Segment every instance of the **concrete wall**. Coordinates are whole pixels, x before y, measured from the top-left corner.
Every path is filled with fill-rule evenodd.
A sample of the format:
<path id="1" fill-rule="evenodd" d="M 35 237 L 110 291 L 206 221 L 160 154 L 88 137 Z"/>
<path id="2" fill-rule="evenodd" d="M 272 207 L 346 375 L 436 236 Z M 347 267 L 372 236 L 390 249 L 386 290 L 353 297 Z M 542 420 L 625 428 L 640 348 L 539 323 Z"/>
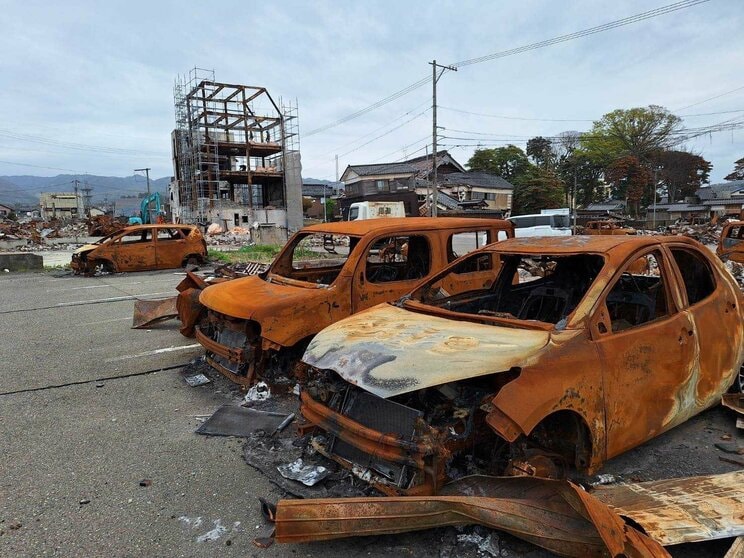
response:
<path id="1" fill-rule="evenodd" d="M 0 270 L 8 269 L 10 271 L 43 271 L 43 258 L 42 256 L 30 253 L 17 252 L 15 253 L 8 253 L 0 254 Z"/>
<path id="2" fill-rule="evenodd" d="M 302 193 L 301 158 L 299 151 L 288 151 L 285 155 L 286 162 L 285 175 L 286 197 L 286 225 L 289 236 L 303 227 Z"/>

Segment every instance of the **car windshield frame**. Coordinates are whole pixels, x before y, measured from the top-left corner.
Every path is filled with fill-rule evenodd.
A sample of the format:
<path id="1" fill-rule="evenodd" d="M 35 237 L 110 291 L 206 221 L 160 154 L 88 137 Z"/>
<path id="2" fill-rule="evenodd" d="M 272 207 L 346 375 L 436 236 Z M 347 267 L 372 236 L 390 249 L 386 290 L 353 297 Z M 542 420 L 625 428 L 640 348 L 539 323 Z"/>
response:
<path id="1" fill-rule="evenodd" d="M 327 288 L 333 286 L 338 280 L 354 253 L 362 243 L 363 235 L 358 235 L 318 230 L 301 230 L 296 233 L 282 249 L 271 264 L 266 273 L 261 276 L 263 280 L 291 285 L 306 288 Z M 307 281 L 290 276 L 293 272 L 303 271 L 294 267 L 292 257 L 295 249 L 304 239 L 315 235 L 337 237 L 345 237 L 349 239 L 349 251 L 339 269 L 333 281 L 327 283 Z M 326 252 L 331 253 L 326 248 Z"/>
<path id="2" fill-rule="evenodd" d="M 576 311 L 585 303 L 588 293 L 595 291 L 594 287 L 608 267 L 608 259 L 606 254 L 594 251 L 580 252 L 543 252 L 536 255 L 522 252 L 503 252 L 486 248 L 474 251 L 460 258 L 429 279 L 417 286 L 415 290 L 398 301 L 397 305 L 422 313 L 437 314 L 448 318 L 489 324 L 523 328 L 561 331 L 572 327 Z M 532 319 L 524 319 L 511 315 L 493 315 L 463 312 L 424 300 L 424 293 L 454 271 L 459 266 L 467 266 L 470 260 L 475 260 L 486 255 L 499 260 L 499 268 L 493 276 L 493 280 L 487 288 L 477 288 L 466 290 L 446 298 L 466 297 L 470 294 L 484 293 L 495 289 L 506 280 L 501 277 L 505 268 L 501 263 L 507 258 L 528 258 L 537 260 L 543 257 L 556 259 L 583 256 L 592 256 L 601 259 L 601 265 L 596 261 L 597 270 L 569 312 L 560 320 L 554 323 Z M 511 284 L 513 277 L 512 273 L 508 279 Z"/>

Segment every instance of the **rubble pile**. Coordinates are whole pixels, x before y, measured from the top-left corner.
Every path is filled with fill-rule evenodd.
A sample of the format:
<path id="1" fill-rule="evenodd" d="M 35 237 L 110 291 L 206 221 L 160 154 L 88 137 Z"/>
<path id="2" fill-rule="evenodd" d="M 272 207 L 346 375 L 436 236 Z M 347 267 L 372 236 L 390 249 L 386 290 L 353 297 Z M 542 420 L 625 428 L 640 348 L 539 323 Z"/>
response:
<path id="1" fill-rule="evenodd" d="M 87 235 L 87 227 L 85 223 L 66 223 L 56 220 L 48 221 L 6 222 L 0 223 L 0 240 L 11 241 L 26 241 L 25 245 L 13 248 L 15 250 L 33 252 L 33 251 L 54 249 L 65 250 L 78 247 L 80 243 L 47 243 L 47 239 L 70 238 Z"/>
<path id="2" fill-rule="evenodd" d="M 235 278 L 244 277 L 252 275 L 257 275 L 264 272 L 269 268 L 270 264 L 256 261 L 250 261 L 248 262 L 241 262 L 221 265 L 215 268 L 214 272 L 214 276 L 218 277 Z"/>
<path id="3" fill-rule="evenodd" d="M 684 224 L 686 225 L 670 226 L 668 229 L 668 234 L 686 236 L 707 245 L 713 244 L 717 244 L 721 233 L 722 227 L 715 224 L 708 224 L 694 225 Z"/>
<path id="4" fill-rule="evenodd" d="M 730 260 L 723 262 L 725 266 L 735 279 L 741 288 L 744 289 L 744 265 Z"/>
<path id="5" fill-rule="evenodd" d="M 86 223 L 88 236 L 106 236 L 114 233 L 124 228 L 128 225 L 128 219 L 120 217 L 116 219 L 109 215 L 100 215 L 89 219 Z"/>

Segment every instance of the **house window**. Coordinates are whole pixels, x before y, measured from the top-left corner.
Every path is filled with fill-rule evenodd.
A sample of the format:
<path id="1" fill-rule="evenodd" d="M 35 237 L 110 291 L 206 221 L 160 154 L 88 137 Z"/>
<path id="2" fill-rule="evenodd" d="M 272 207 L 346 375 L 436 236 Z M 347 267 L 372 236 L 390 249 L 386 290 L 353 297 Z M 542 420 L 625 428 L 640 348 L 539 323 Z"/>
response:
<path id="1" fill-rule="evenodd" d="M 496 199 L 496 193 L 487 193 L 485 194 L 485 198 L 486 200 L 495 201 Z"/>
<path id="2" fill-rule="evenodd" d="M 383 192 L 388 191 L 387 185 L 387 181 L 383 180 L 376 180 L 375 182 L 377 191 L 379 192 Z"/>

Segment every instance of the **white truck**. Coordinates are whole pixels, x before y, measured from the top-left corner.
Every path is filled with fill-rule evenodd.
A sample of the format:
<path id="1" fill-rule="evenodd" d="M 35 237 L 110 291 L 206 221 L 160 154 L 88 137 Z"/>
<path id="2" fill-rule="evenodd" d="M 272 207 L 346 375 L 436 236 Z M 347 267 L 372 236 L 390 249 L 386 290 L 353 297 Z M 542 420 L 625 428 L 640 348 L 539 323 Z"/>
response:
<path id="1" fill-rule="evenodd" d="M 355 202 L 350 205 L 348 215 L 348 221 L 394 217 L 405 217 L 405 209 L 403 201 L 381 201 L 379 202 L 369 201 L 363 202 Z"/>
<path id="2" fill-rule="evenodd" d="M 570 226 L 570 213 L 568 208 L 560 208 L 562 209 L 542 210 L 540 214 L 522 215 L 511 217 L 508 220 L 514 224 L 515 230 L 515 237 L 558 236 L 568 236 L 573 235 Z"/>

